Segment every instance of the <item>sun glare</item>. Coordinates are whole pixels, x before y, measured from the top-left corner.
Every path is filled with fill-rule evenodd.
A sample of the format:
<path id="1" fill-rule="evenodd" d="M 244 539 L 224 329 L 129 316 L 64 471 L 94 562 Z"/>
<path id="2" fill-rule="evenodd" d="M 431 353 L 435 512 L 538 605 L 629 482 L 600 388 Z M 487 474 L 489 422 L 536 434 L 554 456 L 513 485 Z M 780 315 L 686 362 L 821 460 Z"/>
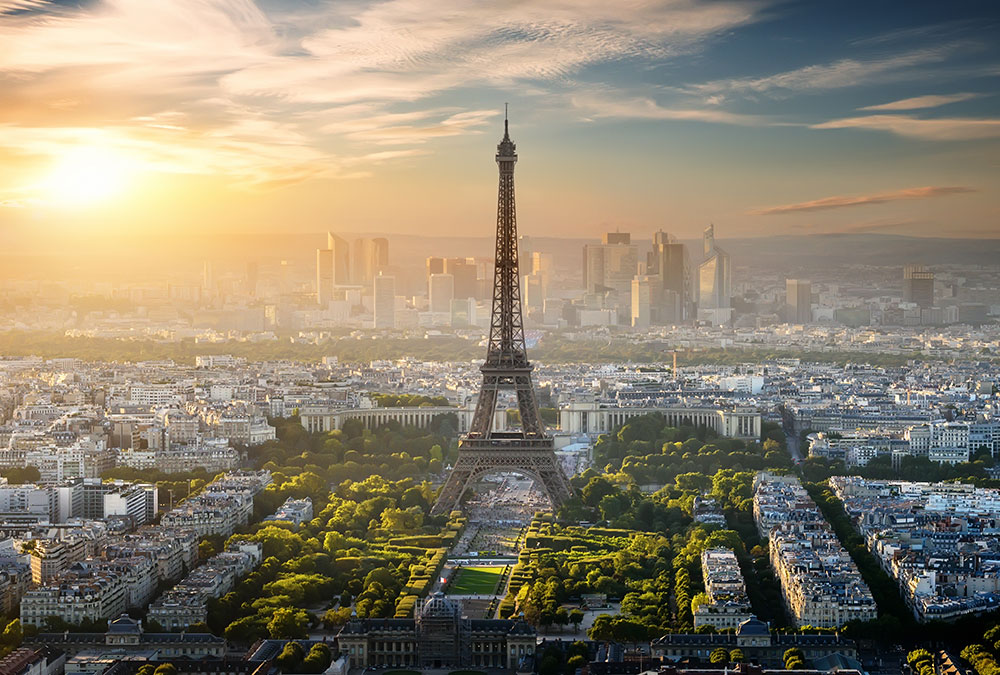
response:
<path id="1" fill-rule="evenodd" d="M 51 203 L 69 206 L 95 204 L 109 199 L 121 193 L 125 188 L 129 179 L 129 170 L 127 160 L 116 153 L 99 148 L 77 148 L 59 158 L 48 177 L 43 181 L 44 191 Z"/>

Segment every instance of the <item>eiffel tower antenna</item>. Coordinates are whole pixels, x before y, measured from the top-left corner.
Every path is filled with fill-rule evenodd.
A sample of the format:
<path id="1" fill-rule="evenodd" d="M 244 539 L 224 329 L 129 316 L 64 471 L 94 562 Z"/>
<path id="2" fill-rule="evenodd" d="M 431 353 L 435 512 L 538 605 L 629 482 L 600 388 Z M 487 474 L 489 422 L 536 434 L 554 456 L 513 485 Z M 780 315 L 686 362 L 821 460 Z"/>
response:
<path id="1" fill-rule="evenodd" d="M 491 324 L 486 359 L 481 368 L 483 382 L 469 431 L 460 439 L 458 459 L 432 510 L 434 514 L 446 513 L 460 507 L 462 496 L 468 487 L 488 474 L 506 471 L 520 473 L 529 477 L 544 491 L 553 507 L 558 508 L 571 494 L 570 485 L 555 456 L 553 438 L 546 433 L 540 417 L 531 378 L 532 366 L 527 358 L 522 315 L 518 267 L 517 232 L 514 187 L 514 167 L 517 160 L 516 147 L 510 137 L 505 103 L 504 136 L 497 148 L 496 160 L 499 171 L 494 287 Z M 493 429 L 499 391 L 514 391 L 521 420 L 521 430 L 497 431 Z"/>

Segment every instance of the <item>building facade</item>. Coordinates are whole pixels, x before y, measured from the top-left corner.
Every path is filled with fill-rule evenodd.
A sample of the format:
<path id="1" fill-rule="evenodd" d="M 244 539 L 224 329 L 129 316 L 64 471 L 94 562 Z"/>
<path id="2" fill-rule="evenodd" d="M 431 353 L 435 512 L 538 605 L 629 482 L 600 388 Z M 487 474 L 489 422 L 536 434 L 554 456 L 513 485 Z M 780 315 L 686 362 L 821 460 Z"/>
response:
<path id="1" fill-rule="evenodd" d="M 526 656 L 535 657 L 536 630 L 523 620 L 483 620 L 469 619 L 461 615 L 461 605 L 438 592 L 427 598 L 417 610 L 414 619 L 352 619 L 344 625 L 337 637 L 338 650 L 348 656 L 351 668 L 407 667 L 421 669 L 449 669 L 475 667 L 514 670 Z"/>

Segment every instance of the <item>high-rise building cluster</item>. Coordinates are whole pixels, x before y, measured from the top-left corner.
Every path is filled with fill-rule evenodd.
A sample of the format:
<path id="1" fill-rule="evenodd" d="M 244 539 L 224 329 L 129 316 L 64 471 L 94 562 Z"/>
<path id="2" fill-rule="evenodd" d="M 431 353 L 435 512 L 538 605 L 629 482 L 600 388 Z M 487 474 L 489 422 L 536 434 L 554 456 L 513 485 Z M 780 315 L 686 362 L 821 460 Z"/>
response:
<path id="1" fill-rule="evenodd" d="M 316 251 L 316 299 L 320 307 L 327 307 L 331 300 L 340 299 L 349 286 L 364 287 L 370 285 L 379 273 L 385 271 L 389 265 L 389 241 L 385 238 L 359 238 L 350 243 L 341 237 L 332 233 L 327 233 L 327 247 Z"/>
<path id="2" fill-rule="evenodd" d="M 705 229 L 703 258 L 696 266 L 692 265 L 686 246 L 670 234 L 661 230 L 653 235 L 652 246 L 641 261 L 637 245 L 632 242 L 630 234 L 621 232 L 605 233 L 601 244 L 585 244 L 583 251 L 583 278 L 584 296 L 575 302 L 565 305 L 564 317 L 574 325 L 624 325 L 639 330 L 647 330 L 653 326 L 669 326 L 698 320 L 713 324 L 726 325 L 731 321 L 732 290 L 732 271 L 729 255 L 715 243 L 714 226 Z"/>

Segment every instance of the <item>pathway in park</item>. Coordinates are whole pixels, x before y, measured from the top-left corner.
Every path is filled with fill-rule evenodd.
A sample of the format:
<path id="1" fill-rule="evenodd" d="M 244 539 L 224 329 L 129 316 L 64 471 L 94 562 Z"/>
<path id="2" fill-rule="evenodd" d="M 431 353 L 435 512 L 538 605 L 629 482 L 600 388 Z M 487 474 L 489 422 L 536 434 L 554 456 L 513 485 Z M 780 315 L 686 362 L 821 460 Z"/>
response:
<path id="1" fill-rule="evenodd" d="M 532 481 L 514 476 L 502 476 L 499 481 L 480 483 L 478 494 L 465 505 L 469 523 L 462 537 L 452 548 L 444 574 L 450 581 L 447 591 L 450 597 L 462 601 L 465 614 L 472 618 L 495 618 L 499 604 L 507 593 L 510 574 L 524 541 L 524 533 L 535 512 L 548 506 L 545 498 L 532 488 Z M 495 576 L 495 583 L 489 588 L 489 576 Z M 472 568 L 463 572 L 462 568 Z"/>

